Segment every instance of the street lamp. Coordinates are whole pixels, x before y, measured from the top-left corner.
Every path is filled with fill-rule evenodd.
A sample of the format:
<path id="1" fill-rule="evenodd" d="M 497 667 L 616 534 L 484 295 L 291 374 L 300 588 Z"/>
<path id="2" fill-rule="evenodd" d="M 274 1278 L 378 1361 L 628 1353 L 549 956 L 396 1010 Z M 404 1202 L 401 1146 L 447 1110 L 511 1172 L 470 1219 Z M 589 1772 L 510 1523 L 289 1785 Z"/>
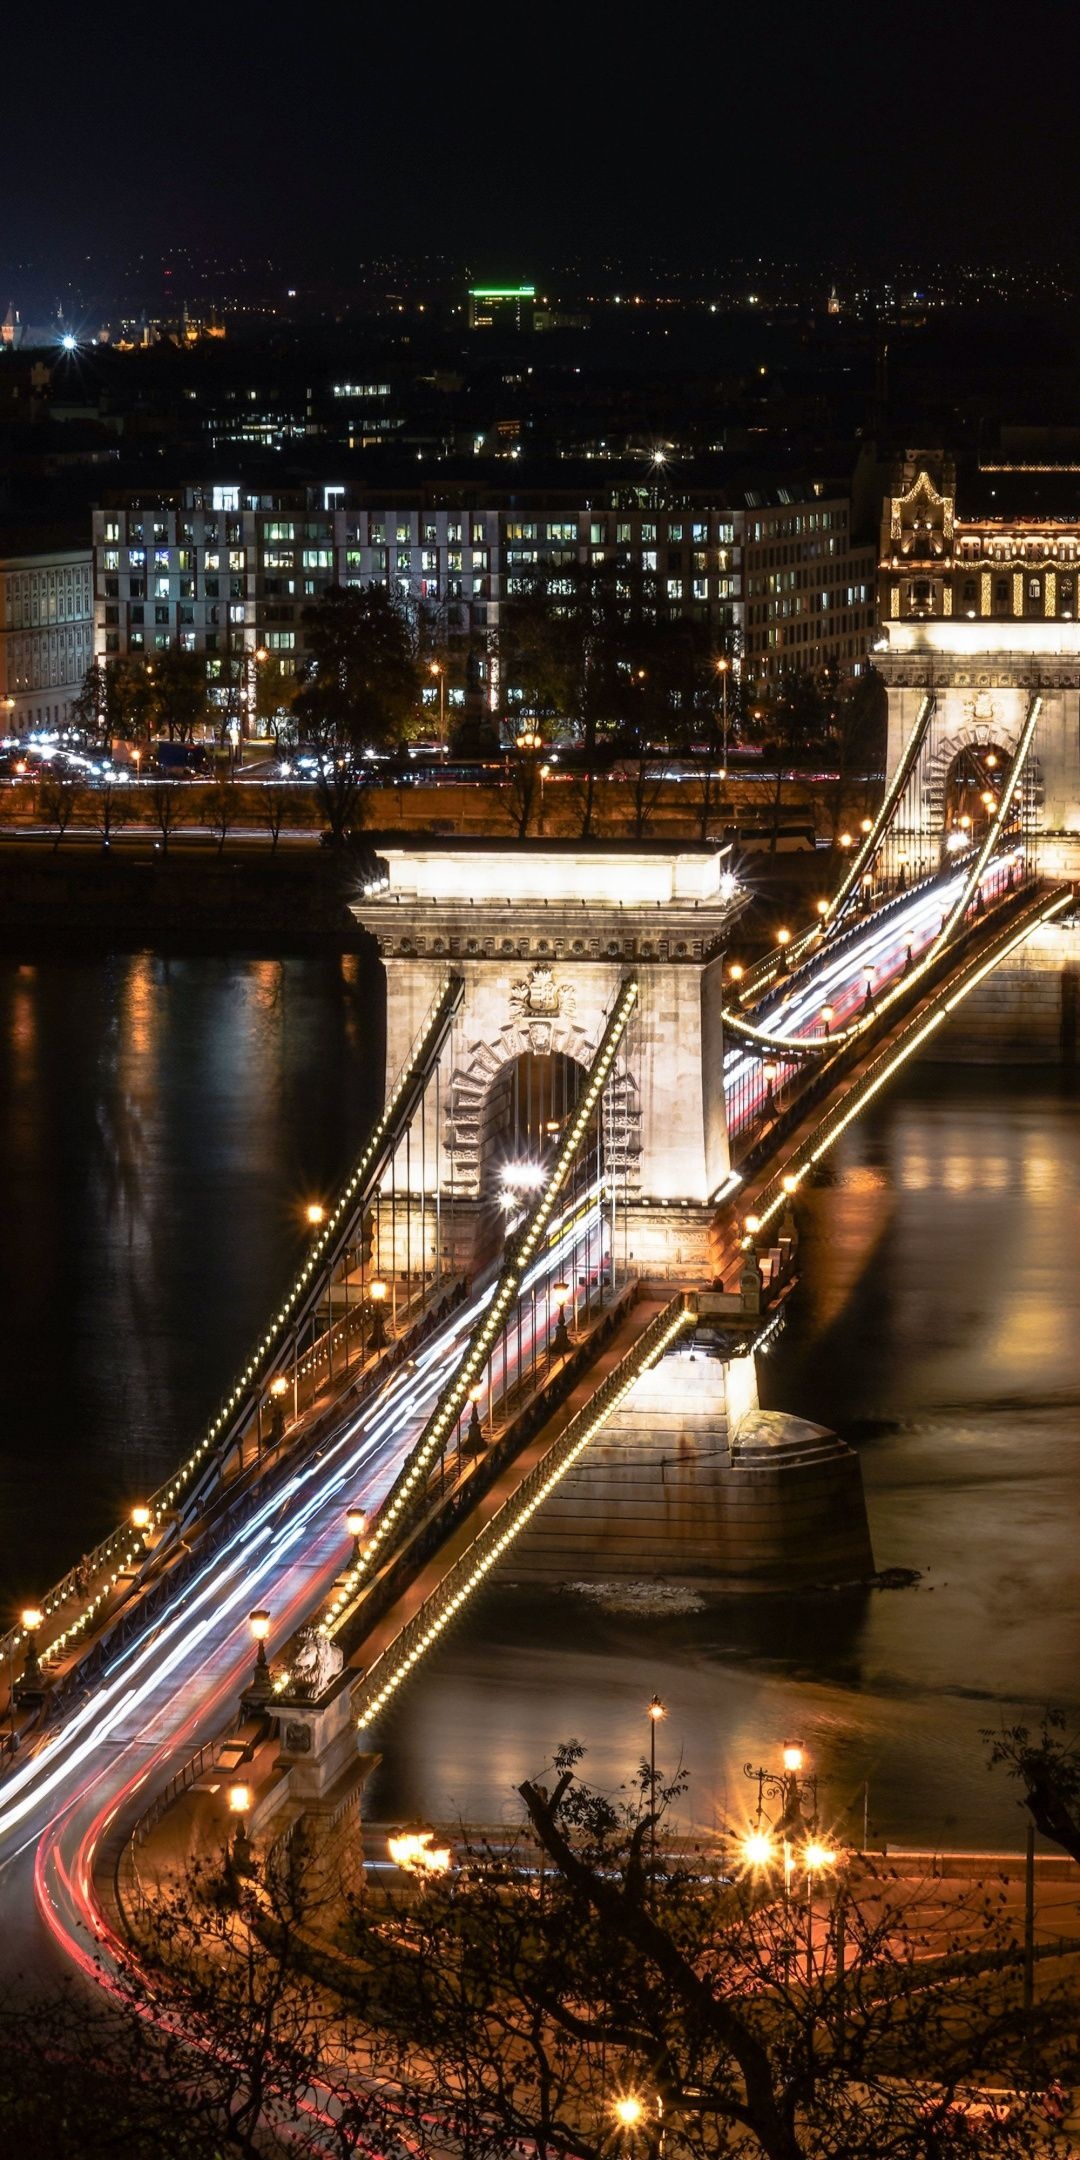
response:
<path id="1" fill-rule="evenodd" d="M 385 1280 L 376 1277 L 369 1285 L 369 1295 L 373 1306 L 371 1346 L 374 1351 L 380 1351 L 386 1346 L 386 1336 L 384 1307 L 388 1294 L 388 1286 Z"/>
<path id="2" fill-rule="evenodd" d="M 752 1868 L 763 1868 L 770 1867 L 775 1863 L 777 1856 L 777 1848 L 774 1839 L 766 1832 L 757 1829 L 747 1833 L 740 1842 L 741 1857 L 746 1865 Z"/>
<path id="3" fill-rule="evenodd" d="M 728 700 L 727 696 L 728 676 L 731 666 L 730 658 L 725 655 L 718 658 L 716 668 L 721 680 L 722 708 L 722 751 L 723 763 L 726 769 L 728 759 Z"/>
<path id="4" fill-rule="evenodd" d="M 834 1015 L 834 1007 L 830 1004 L 826 1004 L 821 1009 L 821 1018 L 823 1025 L 825 1038 L 829 1039 L 831 1025 Z"/>
<path id="5" fill-rule="evenodd" d="M 14 1701 L 32 1700 L 40 1696 L 44 1689 L 44 1679 L 39 1660 L 36 1637 L 44 1617 L 42 1610 L 35 1606 L 28 1606 L 22 1610 L 20 1617 L 22 1626 L 27 1635 L 26 1661 L 21 1679 L 15 1684 Z"/>
<path id="6" fill-rule="evenodd" d="M 324 1205 L 316 1200 L 305 1204 L 305 1218 L 309 1225 L 316 1227 L 322 1224 L 326 1218 L 326 1209 Z"/>
<path id="7" fill-rule="evenodd" d="M 367 1531 L 367 1515 L 365 1510 L 354 1503 L 346 1511 L 346 1526 L 348 1534 L 354 1539 L 353 1566 L 358 1566 L 362 1555 L 362 1541 Z"/>
<path id="8" fill-rule="evenodd" d="M 236 1873 L 251 1873 L 251 1847 L 246 1828 L 246 1819 L 252 1806 L 252 1790 L 246 1783 L 237 1783 L 230 1786 L 227 1795 L 229 1809 L 235 1820 L 236 1825 L 231 1852 L 231 1864 Z"/>
<path id="9" fill-rule="evenodd" d="M 248 1615 L 249 1630 L 257 1646 L 254 1669 L 246 1694 L 257 1700 L 264 1700 L 273 1691 L 266 1653 L 266 1645 L 271 1623 L 271 1614 L 266 1608 L 257 1608 Z"/>
<path id="10" fill-rule="evenodd" d="M 780 1819 L 773 1825 L 774 1834 L 783 1837 L 786 1846 L 794 1832 L 802 1833 L 807 1826 L 803 1813 L 803 1801 L 806 1797 L 811 1802 L 810 1830 L 815 1827 L 817 1816 L 817 1779 L 813 1772 L 805 1773 L 807 1758 L 803 1742 L 790 1739 L 783 1744 L 781 1755 L 782 1769 L 778 1772 L 746 1764 L 743 1772 L 758 1787 L 755 1832 L 762 1829 L 765 1796 L 778 1799 L 781 1805 Z"/>
<path id="11" fill-rule="evenodd" d="M 485 1443 L 479 1410 L 479 1405 L 485 1392 L 483 1384 L 478 1382 L 471 1386 L 467 1394 L 471 1405 L 469 1422 L 463 1445 L 464 1452 L 475 1455 L 482 1451 Z"/>
<path id="12" fill-rule="evenodd" d="M 278 1374 L 270 1381 L 268 1393 L 271 1399 L 271 1424 L 270 1435 L 272 1445 L 280 1442 L 284 1433 L 284 1398 L 288 1390 L 289 1382 L 283 1374 Z"/>
<path id="13" fill-rule="evenodd" d="M 439 725 L 440 747 L 445 753 L 446 747 L 445 718 L 445 667 L 437 661 L 431 661 L 429 665 L 429 672 L 438 679 L 439 697 Z"/>
<path id="14" fill-rule="evenodd" d="M 666 1716 L 666 1709 L 659 1697 L 655 1694 L 646 1708 L 650 1724 L 650 1803 L 651 1815 L 649 1835 L 650 1851 L 650 1874 L 651 1896 L 655 1900 L 656 1847 L 656 1735 L 658 1723 Z"/>
<path id="15" fill-rule="evenodd" d="M 564 1279 L 553 1284 L 551 1294 L 558 1304 L 558 1310 L 555 1328 L 551 1340 L 551 1348 L 553 1356 L 567 1356 L 572 1348 L 566 1320 L 565 1305 L 570 1293 L 570 1286 Z"/>
<path id="16" fill-rule="evenodd" d="M 612 2104 L 612 2112 L 620 2128 L 626 2132 L 632 2132 L 641 2122 L 645 2113 L 644 2105 L 640 2098 L 632 2093 L 618 2097 Z"/>

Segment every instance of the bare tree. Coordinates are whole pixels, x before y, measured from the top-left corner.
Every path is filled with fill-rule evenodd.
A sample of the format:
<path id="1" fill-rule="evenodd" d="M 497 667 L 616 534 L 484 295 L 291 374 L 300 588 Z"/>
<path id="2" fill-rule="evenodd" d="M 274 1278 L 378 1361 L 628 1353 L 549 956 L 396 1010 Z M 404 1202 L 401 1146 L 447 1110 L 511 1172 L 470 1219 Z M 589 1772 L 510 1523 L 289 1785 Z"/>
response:
<path id="1" fill-rule="evenodd" d="M 103 850 L 109 848 L 113 835 L 120 830 L 125 823 L 130 821 L 131 805 L 128 791 L 104 779 L 89 795 L 91 819 L 101 836 Z"/>
<path id="2" fill-rule="evenodd" d="M 272 852 L 276 853 L 280 836 L 285 827 L 297 823 L 299 804 L 294 793 L 277 785 L 268 785 L 264 791 L 264 821 L 271 838 Z"/>
<path id="3" fill-rule="evenodd" d="M 716 1853 L 653 1849 L 653 1835 L 682 1782 L 654 1792 L 647 1764 L 627 1797 L 613 1802 L 577 1781 L 573 1746 L 558 1759 L 553 1792 L 531 1781 L 520 1787 L 531 1838 L 492 1849 L 466 1844 L 458 1871 L 430 1877 L 396 1926 L 373 1898 L 353 1913 L 353 1939 L 374 1974 L 372 1999 L 401 2046 L 399 2073 L 423 2056 L 437 2115 L 452 2112 L 464 2144 L 501 2124 L 504 2151 L 521 2139 L 540 2154 L 602 2160 L 625 2123 L 643 2151 L 785 2160 L 915 2160 L 938 2153 L 963 2120 L 965 2087 L 991 2079 L 1010 2090 L 994 2128 L 994 2152 L 1017 2160 L 1036 2151 L 1046 2130 L 1045 2095 L 1026 2094 L 1020 1951 L 993 1884 L 943 1891 L 930 1908 L 897 1880 L 837 1856 L 814 1889 L 809 1868 L 737 1873 Z M 1037 2064 L 1042 2075 L 1068 2062 L 1069 1996 L 1040 1996 Z"/>
<path id="4" fill-rule="evenodd" d="M 236 822 L 239 803 L 238 790 L 232 782 L 224 781 L 210 790 L 206 799 L 206 822 L 209 830 L 217 836 L 219 858 L 223 852 L 229 834 Z"/>
<path id="5" fill-rule="evenodd" d="M 171 836 L 182 817 L 183 794 L 180 785 L 174 781 L 162 780 L 155 783 L 150 793 L 152 819 L 161 835 L 162 852 L 167 854 Z"/>
<path id="6" fill-rule="evenodd" d="M 54 774 L 41 785 L 39 799 L 42 816 L 55 830 L 53 853 L 57 851 L 69 826 L 75 821 L 80 801 L 80 791 L 72 780 L 61 774 Z"/>

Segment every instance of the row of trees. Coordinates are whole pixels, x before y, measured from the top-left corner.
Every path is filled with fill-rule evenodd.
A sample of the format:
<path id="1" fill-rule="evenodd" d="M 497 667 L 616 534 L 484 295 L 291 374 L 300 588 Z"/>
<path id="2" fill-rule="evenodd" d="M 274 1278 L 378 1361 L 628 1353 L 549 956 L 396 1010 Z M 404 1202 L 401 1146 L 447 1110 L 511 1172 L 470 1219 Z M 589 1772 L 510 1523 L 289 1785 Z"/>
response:
<path id="1" fill-rule="evenodd" d="M 646 1762 L 618 1795 L 594 1792 L 579 1778 L 580 1746 L 571 1742 L 554 1761 L 551 1786 L 522 1784 L 523 1831 L 463 1848 L 457 1869 L 420 1876 L 408 1900 L 342 1886 L 325 1853 L 306 1855 L 299 1841 L 258 1868 L 243 1837 L 153 1897 L 138 1923 L 138 1950 L 97 2010 L 82 1997 L 33 2000 L 16 1990 L 3 2005 L 0 2108 L 13 2147 L 30 2160 L 76 2150 L 83 2160 L 219 2160 L 222 2155 L 382 2153 L 386 2160 L 508 2160 L 525 2153 L 537 2160 L 714 2160 L 937 2160 L 971 2143 L 954 2104 L 959 2090 L 990 2078 L 1012 2090 L 976 2146 L 1009 2160 L 1037 2154 L 1058 2106 L 1049 2081 L 1077 2074 L 1073 1983 L 1042 1976 L 1033 2000 L 1024 1987 L 1023 1951 L 997 1882 L 914 1887 L 842 1853 L 816 1893 L 753 1868 L 737 1879 L 706 1850 L 655 1837 L 685 1793 L 682 1776 L 665 1785 Z M 784 1830 L 800 1847 L 807 1825 L 785 1816 Z"/>
<path id="2" fill-rule="evenodd" d="M 157 833 L 162 851 L 167 853 L 172 835 L 184 824 L 195 824 L 215 835 L 220 853 L 233 829 L 256 822 L 268 834 L 275 851 L 284 830 L 310 822 L 310 814 L 301 796 L 287 788 L 270 788 L 257 791 L 257 821 L 251 818 L 252 802 L 234 782 L 224 781 L 191 789 L 167 778 L 136 791 L 110 781 L 86 789 L 61 773 L 42 782 L 37 792 L 37 807 L 42 821 L 52 828 L 54 854 L 69 831 L 96 831 L 105 847 L 120 831 L 146 827 Z M 18 802 L 16 797 L 8 796 L 3 806 Z"/>
<path id="3" fill-rule="evenodd" d="M 632 755 L 752 740 L 798 761 L 830 747 L 846 756 L 879 753 L 880 702 L 865 692 L 858 697 L 833 669 L 817 677 L 794 669 L 770 698 L 759 698 L 739 670 L 736 632 L 717 637 L 707 622 L 668 612 L 647 582 L 625 587 L 615 566 L 542 569 L 502 604 L 497 653 L 503 715 L 534 735 L 572 734 L 581 747 L 583 767 L 593 769 L 613 749 Z M 78 704 L 78 719 L 91 732 L 137 742 L 161 733 L 182 743 L 234 716 L 238 699 L 250 699 L 260 720 L 289 714 L 301 736 L 323 750 L 353 755 L 400 741 L 417 725 L 422 688 L 432 689 L 431 667 L 483 711 L 476 663 L 494 655 L 458 645 L 421 660 L 407 612 L 383 586 L 332 588 L 302 613 L 304 656 L 298 676 L 285 677 L 275 656 L 236 653 L 224 658 L 174 650 L 94 662 Z"/>

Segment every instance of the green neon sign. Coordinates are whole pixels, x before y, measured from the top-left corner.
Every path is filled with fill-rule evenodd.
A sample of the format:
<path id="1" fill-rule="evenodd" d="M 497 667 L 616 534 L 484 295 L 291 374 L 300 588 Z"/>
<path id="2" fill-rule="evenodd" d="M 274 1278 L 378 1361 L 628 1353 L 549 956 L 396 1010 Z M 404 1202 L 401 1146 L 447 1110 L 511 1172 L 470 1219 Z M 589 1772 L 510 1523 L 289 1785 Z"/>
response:
<path id="1" fill-rule="evenodd" d="M 470 288 L 470 297 L 477 299 L 501 299 L 534 298 L 536 289 L 533 284 L 514 287 Z"/>

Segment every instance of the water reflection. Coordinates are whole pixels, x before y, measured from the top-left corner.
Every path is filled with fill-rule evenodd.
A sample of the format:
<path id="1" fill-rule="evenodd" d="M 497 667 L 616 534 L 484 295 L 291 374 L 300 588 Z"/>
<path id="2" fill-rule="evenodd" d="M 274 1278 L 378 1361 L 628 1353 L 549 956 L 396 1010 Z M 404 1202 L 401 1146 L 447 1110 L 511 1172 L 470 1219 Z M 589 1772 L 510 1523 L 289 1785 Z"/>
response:
<path id="1" fill-rule="evenodd" d="M 0 1467 L 0 1606 L 36 1593 L 107 1528 L 129 1502 L 157 1483 L 187 1447 L 286 1275 L 302 1235 L 293 1203 L 297 1191 L 331 1188 L 361 1144 L 382 1087 L 382 1033 L 380 972 L 364 959 L 143 954 L 41 959 L 32 969 L 0 969 L 0 1184 L 6 1204 L 0 1251 L 0 1329 L 6 1446 Z"/>
<path id="2" fill-rule="evenodd" d="M 1080 1146 L 1073 1091 L 1054 1075 L 925 1068 L 909 1074 L 867 1125 L 854 1127 L 802 1211 L 802 1280 L 786 1335 L 762 1371 L 765 1401 L 823 1420 L 859 1444 L 878 1564 L 919 1569 L 917 1586 L 832 1599 L 797 1597 L 718 1599 L 681 1620 L 618 1620 L 565 1595 L 518 1597 L 501 1586 L 476 1605 L 441 1655 L 412 1682 L 377 1738 L 385 1756 L 372 1804 L 386 1811 L 499 1815 L 512 1788 L 571 1733 L 587 1741 L 596 1779 L 617 1785 L 645 1752 L 644 1707 L 655 1687 L 668 1705 L 663 1744 L 692 1769 L 689 1809 L 697 1822 L 737 1821 L 747 1807 L 743 1763 L 771 1759 L 788 1732 L 799 1732 L 819 1762 L 826 1813 L 840 1831 L 861 1823 L 863 1780 L 869 1780 L 871 1823 L 888 1838 L 1015 1843 L 1022 1827 L 1013 1792 L 985 1772 L 980 1731 L 1049 1699 L 1079 1706 L 1080 1578 L 1075 1556 L 1080 1474 L 1077 1404 L 1077 1228 Z"/>
<path id="3" fill-rule="evenodd" d="M 617 1785 L 647 1752 L 645 1705 L 656 1690 L 669 1706 L 662 1747 L 692 1770 L 688 1810 L 700 1825 L 743 1820 L 750 1788 L 741 1772 L 797 1731 L 817 1756 L 828 1815 L 842 1830 L 869 1779 L 872 1821 L 890 1838 L 1015 1840 L 1020 1825 L 1011 1791 L 984 1773 L 978 1729 L 1050 1699 L 1076 1704 L 1080 1627 L 1077 1282 L 1080 1146 L 1074 1094 L 1052 1074 L 911 1070 L 867 1124 L 853 1127 L 801 1211 L 803 1275 L 787 1332 L 762 1372 L 765 1401 L 829 1423 L 860 1446 L 878 1564 L 919 1569 L 917 1587 L 828 1598 L 744 1596 L 655 1620 L 605 1613 L 569 1594 L 526 1595 L 496 1582 L 398 1699 L 376 1738 L 384 1758 L 372 1804 L 387 1814 L 503 1819 L 521 1777 L 541 1771 L 559 1741 L 580 1736 L 596 1778 Z M 35 1594 L 183 1453 L 285 1275 L 302 1234 L 296 1200 L 331 1189 L 368 1128 L 382 1080 L 381 985 L 368 961 L 142 954 L 0 967 L 0 1185 L 6 1200 L 0 1252 L 0 1344 L 6 1447 L 0 1460 L 0 1604 Z"/>

